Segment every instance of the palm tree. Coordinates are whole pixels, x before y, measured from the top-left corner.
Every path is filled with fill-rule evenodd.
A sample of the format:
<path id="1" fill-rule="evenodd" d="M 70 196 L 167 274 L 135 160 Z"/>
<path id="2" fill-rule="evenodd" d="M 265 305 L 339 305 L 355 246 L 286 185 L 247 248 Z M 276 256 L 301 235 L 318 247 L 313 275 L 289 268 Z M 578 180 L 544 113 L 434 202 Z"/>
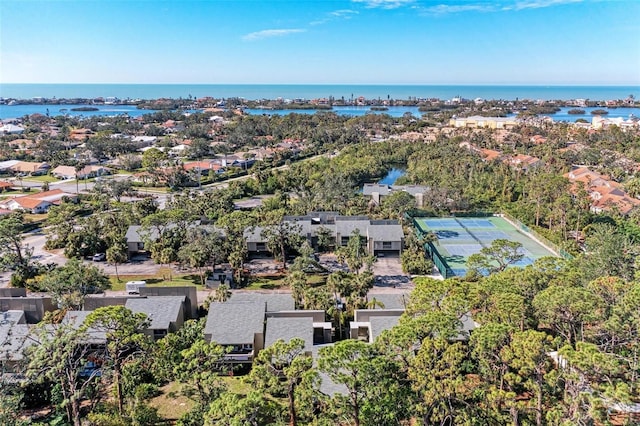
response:
<path id="1" fill-rule="evenodd" d="M 75 166 L 75 170 L 76 190 L 76 194 L 79 194 L 79 177 L 78 173 L 83 170 L 85 166 L 84 164 L 79 162 Z"/>
<path id="2" fill-rule="evenodd" d="M 368 301 L 366 305 L 366 308 L 369 309 L 374 309 L 377 307 L 381 309 L 384 309 L 385 307 L 384 303 L 378 300 L 374 297 Z"/>
<path id="3" fill-rule="evenodd" d="M 230 298 L 232 294 L 227 284 L 221 284 L 216 288 L 213 300 L 217 302 L 225 302 Z"/>

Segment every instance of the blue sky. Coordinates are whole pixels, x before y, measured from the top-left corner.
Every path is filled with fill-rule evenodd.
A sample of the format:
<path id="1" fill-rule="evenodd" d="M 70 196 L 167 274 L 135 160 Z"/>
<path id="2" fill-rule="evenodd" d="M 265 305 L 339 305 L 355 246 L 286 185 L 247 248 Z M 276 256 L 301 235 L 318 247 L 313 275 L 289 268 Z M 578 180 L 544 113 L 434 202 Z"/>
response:
<path id="1" fill-rule="evenodd" d="M 354 0 L 350 1 L 274 0 L 142 0 L 47 0 L 0 0 L 0 83 L 199 83 L 222 84 L 552 84 L 640 84 L 640 0 Z"/>

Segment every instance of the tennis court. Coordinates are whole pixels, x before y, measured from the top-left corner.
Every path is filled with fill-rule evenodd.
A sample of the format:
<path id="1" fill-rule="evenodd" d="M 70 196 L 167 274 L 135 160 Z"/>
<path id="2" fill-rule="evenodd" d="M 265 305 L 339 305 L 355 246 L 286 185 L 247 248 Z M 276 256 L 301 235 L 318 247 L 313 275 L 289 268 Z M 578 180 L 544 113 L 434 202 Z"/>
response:
<path id="1" fill-rule="evenodd" d="M 490 246 L 495 239 L 503 239 L 517 242 L 522 244 L 521 252 L 524 256 L 521 260 L 513 265 L 522 267 L 532 264 L 536 259 L 547 256 L 555 256 L 555 254 L 527 235 L 519 230 L 503 217 L 469 218 L 416 218 L 415 222 L 422 232 L 435 234 L 437 238 L 433 245 L 440 256 L 447 264 L 454 275 L 463 276 L 467 273 L 466 262 L 471 254 L 479 253 L 482 248 Z"/>

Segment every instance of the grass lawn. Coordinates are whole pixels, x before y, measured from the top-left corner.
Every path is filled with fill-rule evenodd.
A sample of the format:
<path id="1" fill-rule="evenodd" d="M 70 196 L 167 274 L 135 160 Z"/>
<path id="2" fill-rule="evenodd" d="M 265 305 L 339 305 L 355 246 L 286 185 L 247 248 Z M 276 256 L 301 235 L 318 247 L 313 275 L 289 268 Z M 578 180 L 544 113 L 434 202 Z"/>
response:
<path id="1" fill-rule="evenodd" d="M 228 388 L 228 390 L 234 393 L 246 395 L 251 391 L 254 390 L 253 386 L 245 381 L 243 378 L 247 376 L 229 376 L 227 377 L 223 377 L 221 378 Z"/>
<path id="2" fill-rule="evenodd" d="M 191 410 L 195 406 L 194 402 L 187 398 L 180 395 L 181 388 L 181 384 L 177 382 L 172 382 L 160 388 L 161 394 L 150 400 L 149 404 L 157 409 L 159 414 L 163 419 L 171 421 L 179 419 L 182 415 Z M 220 378 L 225 384 L 230 392 L 244 395 L 248 394 L 254 387 L 244 381 L 243 377 L 229 376 Z"/>
<path id="3" fill-rule="evenodd" d="M 159 416 L 167 420 L 177 420 L 184 414 L 192 409 L 194 405 L 194 402 L 187 398 L 179 394 L 182 385 L 176 382 L 172 382 L 160 388 L 162 394 L 150 400 L 150 406 L 157 408 Z"/>
<path id="4" fill-rule="evenodd" d="M 249 285 L 244 289 L 251 290 L 270 290 L 286 288 L 284 276 L 256 276 L 251 278 Z M 307 279 L 309 284 L 314 287 L 322 285 L 326 282 L 326 276 L 316 274 L 312 275 L 307 275 Z"/>
<path id="5" fill-rule="evenodd" d="M 28 213 L 24 213 L 23 216 L 25 223 L 40 223 L 45 221 L 48 217 L 48 213 L 36 214 Z"/>
<path id="6" fill-rule="evenodd" d="M 143 193 L 168 193 L 170 192 L 169 188 L 165 187 L 151 187 L 137 186 L 133 186 L 133 189 Z"/>
<path id="7" fill-rule="evenodd" d="M 49 175 L 43 175 L 39 176 L 30 176 L 26 178 L 22 179 L 25 181 L 38 182 L 42 182 L 42 183 L 46 182 L 50 183 L 54 182 L 58 182 L 61 180 Z"/>
<path id="8" fill-rule="evenodd" d="M 174 274 L 170 276 L 168 268 L 161 268 L 157 274 L 153 275 L 128 275 L 120 274 L 119 276 L 120 280 L 117 279 L 115 275 L 110 275 L 111 290 L 118 291 L 124 291 L 126 286 L 126 282 L 131 281 L 146 281 L 148 286 L 158 286 L 162 287 L 171 286 L 196 286 L 198 290 L 204 290 L 205 289 L 201 282 L 200 276 L 196 274 L 182 275 Z"/>

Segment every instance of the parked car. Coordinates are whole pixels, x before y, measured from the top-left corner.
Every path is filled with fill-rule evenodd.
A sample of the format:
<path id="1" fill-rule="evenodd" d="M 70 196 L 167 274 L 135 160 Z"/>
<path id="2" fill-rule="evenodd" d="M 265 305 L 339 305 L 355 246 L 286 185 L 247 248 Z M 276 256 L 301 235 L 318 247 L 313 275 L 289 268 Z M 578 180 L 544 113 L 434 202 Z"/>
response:
<path id="1" fill-rule="evenodd" d="M 104 253 L 97 253 L 93 255 L 92 260 L 95 262 L 99 262 L 106 261 L 106 254 Z"/>

